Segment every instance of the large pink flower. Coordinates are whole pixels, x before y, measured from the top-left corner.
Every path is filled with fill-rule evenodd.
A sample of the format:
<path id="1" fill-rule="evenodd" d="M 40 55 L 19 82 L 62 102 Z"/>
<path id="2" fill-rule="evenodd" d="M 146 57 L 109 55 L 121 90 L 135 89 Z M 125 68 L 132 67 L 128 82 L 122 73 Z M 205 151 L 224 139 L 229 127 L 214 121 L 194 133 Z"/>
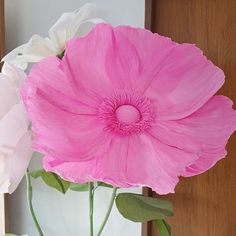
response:
<path id="1" fill-rule="evenodd" d="M 114 28 L 106 24 L 99 24 L 86 37 L 73 39 L 68 43 L 63 60 L 53 57 L 45 59 L 34 66 L 22 92 L 27 109 L 32 122 L 32 127 L 35 134 L 34 143 L 34 149 L 45 154 L 44 165 L 47 170 L 55 172 L 67 180 L 79 183 L 98 180 L 110 183 L 119 187 L 142 186 L 148 186 L 158 193 L 163 194 L 173 192 L 179 176 L 191 176 L 204 172 L 226 155 L 225 146 L 229 137 L 236 128 L 236 113 L 232 108 L 231 100 L 223 96 L 213 96 L 224 82 L 224 73 L 204 57 L 201 50 L 190 44 L 180 44 L 146 30 L 122 26 Z"/>

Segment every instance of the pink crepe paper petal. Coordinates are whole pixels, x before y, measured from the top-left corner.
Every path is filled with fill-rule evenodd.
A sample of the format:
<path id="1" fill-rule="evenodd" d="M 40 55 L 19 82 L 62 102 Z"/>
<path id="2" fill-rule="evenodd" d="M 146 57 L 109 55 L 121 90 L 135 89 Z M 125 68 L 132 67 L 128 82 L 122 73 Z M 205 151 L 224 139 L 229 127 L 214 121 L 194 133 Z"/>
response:
<path id="1" fill-rule="evenodd" d="M 55 172 L 65 179 L 75 182 L 82 183 L 90 181 L 103 181 L 119 187 L 147 186 L 160 194 L 167 194 L 173 191 L 181 175 L 189 176 L 205 171 L 225 155 L 225 146 L 229 137 L 236 128 L 235 112 L 229 99 L 222 97 L 212 97 L 224 82 L 224 75 L 222 71 L 208 60 L 196 46 L 188 44 L 179 44 L 157 34 L 153 34 L 146 30 L 123 26 L 115 28 L 106 24 L 99 24 L 86 36 L 82 38 L 75 38 L 68 42 L 65 55 L 61 62 L 57 57 L 48 58 L 38 63 L 32 70 L 28 79 L 23 88 L 22 93 L 35 135 L 33 148 L 45 154 L 44 166 L 46 170 Z"/>
<path id="2" fill-rule="evenodd" d="M 144 29 L 137 29 L 130 27 L 121 26 L 114 29 L 115 35 L 120 35 L 130 42 L 130 48 L 135 48 L 137 53 L 135 60 L 130 60 L 133 65 L 137 65 L 136 58 L 137 56 L 140 61 L 140 70 L 136 79 L 136 89 L 144 92 L 149 97 L 153 98 L 157 104 L 158 110 L 158 119 L 177 119 L 185 117 L 189 115 L 198 109 L 212 96 L 217 92 L 224 82 L 224 75 L 223 71 L 214 65 L 204 56 L 202 51 L 194 45 L 188 44 L 179 44 L 170 40 L 171 39 L 150 32 Z M 130 58 L 134 58 L 132 54 L 127 54 Z"/>
<path id="3" fill-rule="evenodd" d="M 236 111 L 232 109 L 232 102 L 229 98 L 222 96 L 214 96 L 203 106 L 195 113 L 183 119 L 175 121 L 164 121 L 160 122 L 154 127 L 150 131 L 155 137 L 168 145 L 176 147 L 187 152 L 196 153 L 199 157 L 195 162 L 186 169 L 183 174 L 185 176 L 190 176 L 202 173 L 213 166 L 217 161 L 225 157 L 227 153 L 225 149 L 226 143 L 233 132 L 236 128 Z"/>
<path id="4" fill-rule="evenodd" d="M 83 183 L 97 180 L 112 184 L 114 186 L 124 187 L 139 186 L 147 186 L 151 187 L 156 186 L 152 189 L 161 194 L 166 194 L 170 192 L 174 192 L 174 188 L 178 181 L 179 173 L 183 172 L 186 166 L 197 158 L 197 156 L 193 154 L 188 154 L 181 150 L 163 144 L 153 138 L 141 135 L 130 138 L 127 138 L 116 137 L 111 141 L 109 149 L 103 157 L 92 160 L 81 162 L 65 162 L 48 157 L 44 159 L 44 167 L 47 171 L 51 171 L 57 173 L 63 178 L 69 181 Z M 143 160 L 144 156 L 148 161 Z M 136 170 L 141 168 L 141 172 Z"/>

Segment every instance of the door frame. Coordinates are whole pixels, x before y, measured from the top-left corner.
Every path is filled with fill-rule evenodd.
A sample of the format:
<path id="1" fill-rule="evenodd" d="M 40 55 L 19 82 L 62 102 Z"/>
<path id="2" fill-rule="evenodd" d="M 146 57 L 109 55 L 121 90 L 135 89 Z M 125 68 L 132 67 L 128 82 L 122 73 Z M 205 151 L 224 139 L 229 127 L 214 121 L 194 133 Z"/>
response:
<path id="1" fill-rule="evenodd" d="M 5 31 L 4 14 L 4 0 L 0 0 L 0 57 L 1 59 L 5 52 Z M 2 194 L 0 194 L 0 235 L 4 235 L 6 231 L 7 220 L 6 219 L 6 195 Z M 2 65 L 0 63 L 0 69 Z"/>
<path id="2" fill-rule="evenodd" d="M 153 11 L 154 8 L 153 7 L 154 0 L 145 0 L 145 29 L 152 31 L 152 27 Z M 151 232 L 152 228 L 151 222 L 147 222 L 142 224 L 142 236 L 151 236 Z M 152 196 L 152 190 L 150 188 L 144 187 L 143 190 L 143 194 L 146 196 Z"/>
<path id="3" fill-rule="evenodd" d="M 154 7 L 153 9 L 154 0 L 145 0 L 145 28 L 151 31 L 152 31 L 153 15 L 153 11 Z"/>

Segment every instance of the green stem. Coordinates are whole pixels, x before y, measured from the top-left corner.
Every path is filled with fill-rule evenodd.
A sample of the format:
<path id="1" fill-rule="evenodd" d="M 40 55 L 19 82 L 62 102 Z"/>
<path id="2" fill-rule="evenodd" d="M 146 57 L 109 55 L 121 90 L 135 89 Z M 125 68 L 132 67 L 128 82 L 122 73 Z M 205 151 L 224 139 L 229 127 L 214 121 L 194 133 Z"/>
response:
<path id="1" fill-rule="evenodd" d="M 91 181 L 89 184 L 89 211 L 90 227 L 90 236 L 91 236 L 95 235 L 93 233 L 93 214 L 94 208 L 93 210 L 94 206 L 94 185 Z"/>
<path id="2" fill-rule="evenodd" d="M 32 188 L 31 179 L 28 169 L 27 170 L 26 174 L 27 190 L 27 196 L 29 208 L 31 215 L 38 232 L 39 236 L 44 236 L 44 235 L 39 224 L 34 211 L 32 202 L 33 196 Z"/>
<path id="3" fill-rule="evenodd" d="M 100 236 L 107 222 L 111 212 L 116 196 L 117 190 L 119 188 L 115 188 L 114 186 L 112 194 L 108 208 L 107 212 L 103 221 L 100 228 L 98 233 L 97 236 Z"/>

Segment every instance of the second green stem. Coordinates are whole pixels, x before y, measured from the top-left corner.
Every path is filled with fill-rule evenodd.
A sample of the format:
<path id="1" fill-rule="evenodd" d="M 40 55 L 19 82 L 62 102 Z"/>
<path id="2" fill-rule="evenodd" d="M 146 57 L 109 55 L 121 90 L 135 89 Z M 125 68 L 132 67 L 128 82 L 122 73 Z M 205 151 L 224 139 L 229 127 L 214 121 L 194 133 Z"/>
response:
<path id="1" fill-rule="evenodd" d="M 40 226 L 37 219 L 34 211 L 32 202 L 33 196 L 31 180 L 31 179 L 28 169 L 26 173 L 27 190 L 27 196 L 29 208 L 31 215 L 35 225 L 38 232 L 39 236 L 44 236 L 44 235 Z"/>
<path id="2" fill-rule="evenodd" d="M 108 220 L 113 206 L 116 196 L 117 190 L 119 188 L 115 188 L 114 186 L 113 190 L 109 205 L 107 211 L 107 212 L 103 221 L 100 228 L 98 233 L 97 236 L 100 236 Z"/>
<path id="3" fill-rule="evenodd" d="M 89 184 L 89 211 L 90 227 L 90 236 L 93 236 L 94 235 L 93 230 L 93 219 L 94 203 L 94 185 L 91 181 Z"/>

